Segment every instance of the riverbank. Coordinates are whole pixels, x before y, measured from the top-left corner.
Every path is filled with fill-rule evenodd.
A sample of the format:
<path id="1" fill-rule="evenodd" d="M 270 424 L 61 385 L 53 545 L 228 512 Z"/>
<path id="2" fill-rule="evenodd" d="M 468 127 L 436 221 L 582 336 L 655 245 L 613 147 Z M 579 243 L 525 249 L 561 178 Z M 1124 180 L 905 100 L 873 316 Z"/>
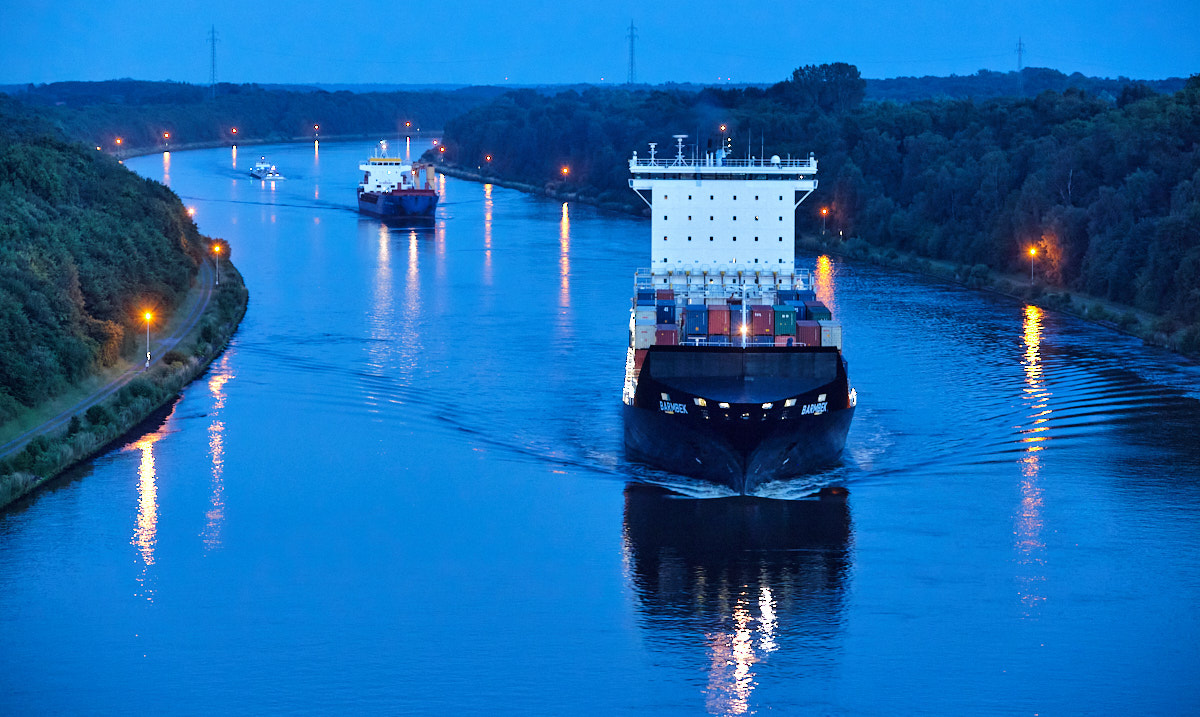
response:
<path id="1" fill-rule="evenodd" d="M 185 386 L 203 374 L 224 349 L 236 331 L 247 309 L 249 296 L 242 277 L 230 261 L 222 261 L 220 283 L 214 288 L 204 310 L 179 339 L 150 369 L 123 380 L 116 378 L 108 384 L 113 390 L 107 392 L 102 388 L 95 394 L 101 397 L 94 401 L 86 400 L 96 389 L 77 389 L 74 399 L 83 399 L 78 408 L 66 421 L 53 419 L 46 422 L 59 427 L 35 436 L 21 449 L 0 461 L 0 509 L 32 493 L 70 468 L 105 450 L 131 429 L 176 396 Z M 189 296 L 175 313 L 182 314 L 189 301 L 194 302 L 207 290 L 212 274 L 206 263 L 198 273 Z M 122 367 L 135 367 L 140 355 L 123 358 Z"/>
<path id="2" fill-rule="evenodd" d="M 803 235 L 797 238 L 797 249 L 824 252 L 956 283 L 970 288 L 997 293 L 1047 309 L 1062 312 L 1141 339 L 1149 345 L 1165 348 L 1193 358 L 1200 357 L 1200 336 L 1192 329 L 1179 326 L 1169 319 L 1095 297 L 1032 281 L 1024 275 L 1000 274 L 983 265 L 971 266 L 929 259 L 892 249 L 876 247 L 859 238 L 842 239 L 836 236 Z"/>
<path id="3" fill-rule="evenodd" d="M 377 141 L 380 134 L 352 134 L 350 135 L 331 135 L 323 137 L 304 136 L 249 139 L 239 139 L 235 142 L 225 139 L 213 141 L 175 144 L 164 146 L 160 144 L 152 147 L 124 147 L 120 152 L 110 151 L 110 154 L 119 160 L 161 153 L 167 151 L 185 151 L 226 147 L 230 148 L 282 144 L 297 144 L 315 142 L 328 142 L 333 143 L 363 141 Z M 441 138 L 441 131 L 423 132 L 420 136 L 412 135 L 413 139 L 430 141 Z"/>
<path id="4" fill-rule="evenodd" d="M 639 206 L 633 203 L 602 201 L 599 197 L 571 188 L 567 183 L 560 181 L 552 181 L 542 185 L 536 185 L 509 180 L 486 172 L 466 169 L 450 164 L 439 163 L 437 167 L 438 171 L 452 177 L 510 188 L 530 194 L 538 195 L 563 201 L 579 202 L 608 210 L 640 216 L 649 216 L 649 209 L 643 204 Z"/>

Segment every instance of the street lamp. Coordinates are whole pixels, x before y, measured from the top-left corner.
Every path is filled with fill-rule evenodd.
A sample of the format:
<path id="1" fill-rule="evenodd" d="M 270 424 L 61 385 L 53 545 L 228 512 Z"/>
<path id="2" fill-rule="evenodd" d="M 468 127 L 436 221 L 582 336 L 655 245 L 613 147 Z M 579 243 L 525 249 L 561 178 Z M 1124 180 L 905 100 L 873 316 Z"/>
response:
<path id="1" fill-rule="evenodd" d="M 150 344 L 150 324 L 152 317 L 152 313 L 148 311 L 144 312 L 144 317 L 146 324 L 146 360 L 145 367 L 149 368 L 151 359 Z"/>
<path id="2" fill-rule="evenodd" d="M 165 148 L 169 150 L 169 145 L 170 133 L 164 131 L 163 136 Z"/>
<path id="3" fill-rule="evenodd" d="M 314 138 L 318 138 L 319 136 L 319 127 L 318 123 L 313 125 L 314 133 Z"/>
<path id="4" fill-rule="evenodd" d="M 214 254 L 214 263 L 216 267 L 216 279 L 215 284 L 219 286 L 219 265 L 221 249 L 220 244 L 214 243 L 212 246 L 212 250 Z"/>
<path id="5" fill-rule="evenodd" d="M 1034 274 L 1035 258 L 1038 250 L 1034 247 L 1030 247 L 1029 251 L 1031 267 L 1030 280 L 1032 286 L 1034 279 Z"/>
<path id="6" fill-rule="evenodd" d="M 565 165 L 561 167 L 561 174 L 565 177 L 569 175 L 570 171 L 569 167 Z"/>
<path id="7" fill-rule="evenodd" d="M 826 234 L 826 220 L 828 213 L 828 207 L 821 207 L 822 223 L 822 235 Z"/>

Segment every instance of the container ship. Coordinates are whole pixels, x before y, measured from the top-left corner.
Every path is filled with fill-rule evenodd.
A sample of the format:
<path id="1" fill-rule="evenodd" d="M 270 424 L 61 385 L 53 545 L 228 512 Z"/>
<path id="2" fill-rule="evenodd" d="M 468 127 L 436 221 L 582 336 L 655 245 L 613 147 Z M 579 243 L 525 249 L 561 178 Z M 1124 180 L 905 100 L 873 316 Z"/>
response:
<path id="1" fill-rule="evenodd" d="M 358 184 L 358 211 L 387 219 L 396 218 L 432 218 L 440 197 L 435 189 L 436 177 L 434 165 L 425 163 L 413 163 L 403 158 L 387 156 L 387 143 L 381 140 L 374 155 L 359 165 L 359 169 L 364 172 L 363 180 Z"/>
<path id="2" fill-rule="evenodd" d="M 814 292 L 811 272 L 796 267 L 794 240 L 795 210 L 817 187 L 817 159 L 729 158 L 725 149 L 685 158 L 684 135 L 676 135 L 676 156 L 662 160 L 651 142 L 648 158 L 632 156 L 630 186 L 652 210 L 651 267 L 636 271 L 624 389 L 624 439 L 628 457 L 672 472 L 721 483 L 744 495 L 765 481 L 793 478 L 838 460 L 843 449 L 858 396 L 850 385 L 842 349 L 842 328 Z"/>

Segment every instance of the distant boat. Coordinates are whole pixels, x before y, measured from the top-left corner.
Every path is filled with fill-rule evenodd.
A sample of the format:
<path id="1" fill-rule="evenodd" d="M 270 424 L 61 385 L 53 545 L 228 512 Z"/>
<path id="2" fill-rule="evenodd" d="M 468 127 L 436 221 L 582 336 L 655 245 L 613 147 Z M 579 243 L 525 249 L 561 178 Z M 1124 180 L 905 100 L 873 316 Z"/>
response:
<path id="1" fill-rule="evenodd" d="M 432 216 L 439 201 L 439 196 L 433 186 L 435 171 L 432 164 L 414 163 L 398 157 L 388 157 L 386 143 L 382 140 L 376 150 L 376 154 L 358 166 L 365 174 L 358 187 L 358 211 L 384 218 L 420 218 Z M 425 175 L 423 183 L 417 182 L 421 173 Z"/>
<path id="2" fill-rule="evenodd" d="M 250 171 L 251 176 L 264 180 L 282 180 L 287 178 L 278 172 L 276 166 L 267 161 L 263 155 Z"/>

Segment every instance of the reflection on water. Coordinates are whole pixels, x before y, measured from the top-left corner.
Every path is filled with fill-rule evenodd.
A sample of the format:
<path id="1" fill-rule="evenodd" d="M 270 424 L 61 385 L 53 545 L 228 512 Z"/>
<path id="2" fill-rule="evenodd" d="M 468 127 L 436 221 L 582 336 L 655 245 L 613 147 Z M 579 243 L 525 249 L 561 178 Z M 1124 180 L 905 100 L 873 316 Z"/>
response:
<path id="1" fill-rule="evenodd" d="M 219 361 L 212 366 L 207 384 L 212 400 L 212 408 L 209 414 L 209 451 L 211 462 L 211 477 L 210 504 L 206 514 L 206 525 L 201 535 L 206 553 L 220 547 L 221 542 L 221 531 L 225 518 L 225 508 L 223 492 L 224 446 L 225 423 L 222 419 L 222 412 L 225 406 L 227 394 L 225 386 L 235 375 L 231 366 L 229 353 L 224 353 Z"/>
<path id="2" fill-rule="evenodd" d="M 492 196 L 493 184 L 487 183 L 484 186 L 484 207 L 483 222 L 485 255 L 484 264 L 483 283 L 488 286 L 492 286 L 492 238 L 493 210 L 494 204 Z M 445 175 L 440 175 L 443 182 Z"/>
<path id="3" fill-rule="evenodd" d="M 153 601 L 153 591 L 149 584 L 149 567 L 155 565 L 155 550 L 157 539 L 158 517 L 158 497 L 154 450 L 154 445 L 167 435 L 166 425 L 174 411 L 173 407 L 165 422 L 153 432 L 141 436 L 138 440 L 123 447 L 123 451 L 140 451 L 141 455 L 138 470 L 138 511 L 134 533 L 131 542 L 138 550 L 143 564 L 141 575 L 137 579 L 140 589 L 138 594 L 148 600 Z"/>
<path id="4" fill-rule="evenodd" d="M 233 169 L 237 169 L 237 160 L 238 154 L 237 147 L 235 144 L 231 149 L 231 165 Z"/>
<path id="5" fill-rule="evenodd" d="M 803 663 L 806 674 L 830 669 L 839 647 L 849 560 L 850 515 L 845 499 L 779 501 L 750 498 L 686 499 L 655 487 L 632 484 L 625 489 L 624 541 L 642 625 L 652 643 L 674 657 L 696 651 L 680 650 L 689 643 L 704 653 L 692 662 L 707 673 L 704 690 L 707 710 L 714 714 L 746 714 L 756 711 L 752 693 L 772 676 L 768 662 Z"/>
<path id="6" fill-rule="evenodd" d="M 560 306 L 565 308 L 570 306 L 570 223 L 568 203 L 563 201 L 561 209 L 560 232 L 560 249 L 559 266 L 561 279 L 560 284 Z"/>
<path id="7" fill-rule="evenodd" d="M 373 283 L 371 309 L 367 319 L 370 336 L 373 340 L 367 344 L 368 365 L 376 373 L 381 375 L 386 372 L 389 345 L 395 323 L 392 268 L 390 261 L 390 232 L 386 225 L 380 224 L 377 231 L 376 246 L 376 264 Z M 380 410 L 379 398 L 372 389 L 365 396 L 369 413 L 378 414 Z"/>
<path id="8" fill-rule="evenodd" d="M 1031 616 L 1034 608 L 1045 600 L 1040 588 L 1044 582 L 1045 544 L 1041 536 L 1044 525 L 1043 514 L 1043 493 L 1039 478 L 1040 470 L 1040 453 L 1044 448 L 1043 442 L 1049 440 L 1050 392 L 1044 385 L 1041 346 L 1043 311 L 1037 307 L 1028 304 L 1024 309 L 1023 333 L 1025 346 L 1023 362 L 1025 375 L 1024 398 L 1029 405 L 1031 424 L 1021 430 L 1021 442 L 1025 447 L 1020 460 L 1022 477 L 1020 505 L 1016 517 L 1016 548 L 1021 571 L 1018 576 L 1019 596 L 1027 616 Z"/>
<path id="9" fill-rule="evenodd" d="M 171 156 L 169 151 L 164 151 L 162 157 L 162 168 L 163 174 L 162 183 L 170 188 L 171 182 L 170 176 Z"/>
<path id="10" fill-rule="evenodd" d="M 814 279 L 814 288 L 817 299 L 826 305 L 833 314 L 836 321 L 838 314 L 835 300 L 834 281 L 834 270 L 833 263 L 827 255 L 821 255 L 817 258 Z"/>

